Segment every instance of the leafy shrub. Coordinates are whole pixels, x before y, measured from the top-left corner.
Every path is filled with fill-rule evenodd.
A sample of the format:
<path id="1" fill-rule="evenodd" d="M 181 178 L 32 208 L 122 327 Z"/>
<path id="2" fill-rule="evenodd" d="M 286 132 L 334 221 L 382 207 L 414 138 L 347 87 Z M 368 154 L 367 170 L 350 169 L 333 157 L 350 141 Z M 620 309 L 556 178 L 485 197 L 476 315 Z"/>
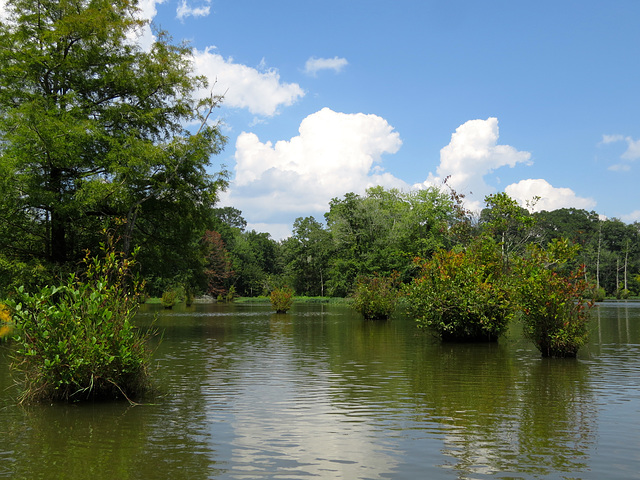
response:
<path id="1" fill-rule="evenodd" d="M 187 285 L 183 286 L 185 304 L 186 306 L 190 306 L 192 305 L 195 298 L 195 295 L 191 286 Z"/>
<path id="2" fill-rule="evenodd" d="M 229 302 L 233 302 L 236 296 L 236 291 L 235 286 L 231 285 L 226 296 L 226 301 Z"/>
<path id="3" fill-rule="evenodd" d="M 115 252 L 112 241 L 103 247 L 104 259 L 92 258 L 88 254 L 84 261 L 86 272 L 82 277 L 70 276 L 66 284 L 54 287 L 47 286 L 32 294 L 20 287 L 13 298 L 8 301 L 17 331 L 16 338 L 18 345 L 11 367 L 24 376 L 24 388 L 21 401 L 56 400 L 78 400 L 82 398 L 115 398 L 121 396 L 128 398 L 140 394 L 147 386 L 150 353 L 145 345 L 148 335 L 142 333 L 131 324 L 139 305 L 138 298 L 143 286 L 132 273 L 135 261 Z"/>
<path id="4" fill-rule="evenodd" d="M 594 284 L 589 284 L 585 289 L 583 299 L 587 300 L 591 300 L 595 302 L 600 302 L 604 301 L 606 297 L 606 293 L 604 288 L 600 287 L 599 288 Z"/>
<path id="5" fill-rule="evenodd" d="M 270 298 L 271 304 L 273 309 L 278 313 L 286 313 L 291 307 L 293 303 L 293 290 L 289 287 L 285 286 L 281 288 L 276 288 L 271 291 Z"/>
<path id="6" fill-rule="evenodd" d="M 12 327 L 10 325 L 11 319 L 11 315 L 9 310 L 4 304 L 0 303 L 0 342 L 5 340 L 9 338 L 12 331 Z"/>
<path id="7" fill-rule="evenodd" d="M 584 267 L 564 273 L 561 269 L 576 252 L 569 249 L 567 240 L 555 240 L 545 251 L 535 246 L 530 248 L 530 255 L 520 261 L 517 267 L 516 289 L 518 293 L 518 301 L 524 324 L 525 335 L 532 340 L 544 357 L 576 357 L 579 348 L 588 341 L 588 311 L 593 305 L 593 300 L 586 301 L 589 285 L 584 279 Z"/>
<path id="8" fill-rule="evenodd" d="M 486 237 L 463 251 L 437 251 L 430 260 L 415 259 L 420 268 L 420 273 L 404 290 L 408 298 L 409 309 L 418 322 L 418 326 L 431 329 L 444 340 L 455 341 L 495 341 L 506 329 L 514 313 L 509 285 L 502 273 L 502 258 L 494 242 Z"/>
<path id="9" fill-rule="evenodd" d="M 177 294 L 176 290 L 172 289 L 166 291 L 162 294 L 161 301 L 162 306 L 166 309 L 170 309 L 175 305 L 177 298 L 178 294 Z"/>
<path id="10" fill-rule="evenodd" d="M 619 287 L 616 293 L 616 298 L 625 300 L 629 298 L 630 296 L 630 291 L 627 289 L 621 286 L 622 287 Z"/>
<path id="11" fill-rule="evenodd" d="M 398 281 L 398 274 L 388 277 L 381 277 L 377 275 L 372 277 L 360 277 L 356 284 L 352 295 L 353 301 L 352 306 L 363 315 L 365 319 L 388 319 L 394 311 L 397 305 L 399 296 Z"/>

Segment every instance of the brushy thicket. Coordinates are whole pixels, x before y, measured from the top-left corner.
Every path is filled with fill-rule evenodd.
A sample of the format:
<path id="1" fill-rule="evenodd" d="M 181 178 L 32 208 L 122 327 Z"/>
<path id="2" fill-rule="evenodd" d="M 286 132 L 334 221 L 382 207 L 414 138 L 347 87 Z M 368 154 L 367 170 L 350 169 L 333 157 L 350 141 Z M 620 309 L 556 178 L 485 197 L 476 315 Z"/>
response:
<path id="1" fill-rule="evenodd" d="M 0 303 L 0 342 L 4 341 L 10 337 L 11 331 L 12 329 L 10 325 L 11 319 L 10 311 L 4 304 Z"/>
<path id="2" fill-rule="evenodd" d="M 488 239 L 484 239 L 463 250 L 457 251 L 438 251 L 428 260 L 416 260 L 421 272 L 404 290 L 408 298 L 410 311 L 416 319 L 420 327 L 429 328 L 444 340 L 457 341 L 495 341 L 504 332 L 514 314 L 508 282 L 502 272 L 503 266 L 500 253 L 493 242 Z"/>
<path id="3" fill-rule="evenodd" d="M 585 281 L 584 266 L 574 270 L 563 271 L 563 265 L 576 254 L 578 248 L 570 247 L 565 240 L 556 240 L 550 244 L 546 250 L 535 247 L 531 248 L 528 257 L 521 259 L 516 267 L 516 275 L 520 280 L 516 285 L 519 308 L 523 322 L 525 335 L 534 343 L 544 357 L 576 357 L 579 348 L 587 342 L 589 334 L 589 311 L 595 302 L 584 299 L 589 290 L 589 284 Z"/>
<path id="4" fill-rule="evenodd" d="M 377 275 L 369 277 L 360 277 L 355 286 L 352 296 L 353 301 L 352 306 L 367 319 L 377 319 L 381 320 L 388 319 L 394 312 L 398 303 L 399 295 L 399 287 L 398 274 L 387 277 L 382 277 Z"/>
<path id="5" fill-rule="evenodd" d="M 72 274 L 64 285 L 52 287 L 47 286 L 34 293 L 27 292 L 21 287 L 7 303 L 11 310 L 16 329 L 17 349 L 11 367 L 20 374 L 24 385 L 21 402 L 119 398 L 125 396 L 128 400 L 141 394 L 148 386 L 148 370 L 150 355 L 147 345 L 148 333 L 143 333 L 131 323 L 138 308 L 143 285 L 132 272 L 136 260 L 115 252 L 114 241 L 110 238 L 103 246 L 103 258 L 91 258 L 88 253 L 84 261 L 85 272 L 80 278 Z"/>
<path id="6" fill-rule="evenodd" d="M 404 288 L 410 310 L 420 326 L 431 329 L 444 340 L 463 341 L 496 340 L 506 329 L 513 318 L 519 317 L 523 324 L 524 333 L 536 346 L 544 357 L 575 357 L 579 348 L 586 343 L 588 336 L 589 309 L 593 306 L 593 301 L 587 299 L 591 292 L 589 284 L 584 280 L 584 268 L 567 269 L 567 262 L 575 257 L 579 247 L 572 246 L 565 240 L 554 240 L 545 249 L 535 246 L 530 247 L 525 255 L 513 258 L 512 266 L 505 266 L 498 246 L 490 239 L 480 238 L 467 249 L 437 252 L 428 260 L 419 260 L 420 274 Z"/>
<path id="7" fill-rule="evenodd" d="M 293 303 L 293 297 L 294 291 L 289 287 L 285 286 L 281 288 L 274 288 L 270 295 L 270 299 L 272 307 L 277 313 L 285 313 L 292 307 Z"/>

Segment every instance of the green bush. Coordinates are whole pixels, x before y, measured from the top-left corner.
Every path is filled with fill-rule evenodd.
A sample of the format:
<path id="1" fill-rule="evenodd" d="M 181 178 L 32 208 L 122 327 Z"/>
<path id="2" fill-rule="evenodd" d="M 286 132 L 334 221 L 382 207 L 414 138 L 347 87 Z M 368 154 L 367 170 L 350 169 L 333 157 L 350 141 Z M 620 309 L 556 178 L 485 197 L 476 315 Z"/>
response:
<path id="1" fill-rule="evenodd" d="M 352 306 L 363 315 L 365 319 L 388 319 L 395 310 L 398 303 L 399 294 L 398 283 L 398 276 L 382 277 L 376 275 L 371 277 L 360 277 L 356 284 L 352 295 L 353 301 Z"/>
<path id="2" fill-rule="evenodd" d="M 579 348 L 588 340 L 589 309 L 593 306 L 593 300 L 585 301 L 590 286 L 584 279 L 584 267 L 565 272 L 563 268 L 567 261 L 575 255 L 575 250 L 571 250 L 565 240 L 556 240 L 545 250 L 535 246 L 530 249 L 529 256 L 520 260 L 517 266 L 516 288 L 526 336 L 531 339 L 544 357 L 576 357 Z"/>
<path id="3" fill-rule="evenodd" d="M 404 290 L 406 295 L 410 313 L 415 317 L 420 327 L 429 328 L 446 341 L 495 341 L 506 329 L 510 320 L 514 315 L 510 288 L 506 278 L 502 272 L 502 258 L 494 242 L 486 238 L 461 251 L 438 251 L 427 261 L 417 259 L 416 262 L 420 268 L 420 273 Z"/>
<path id="4" fill-rule="evenodd" d="M 183 287 L 184 293 L 185 306 L 190 306 L 193 304 L 195 297 L 193 290 L 190 285 L 186 285 Z"/>
<path id="5" fill-rule="evenodd" d="M 281 288 L 276 288 L 271 291 L 270 298 L 271 304 L 273 309 L 278 313 L 286 313 L 291 307 L 293 303 L 293 290 L 289 287 L 285 286 Z"/>
<path id="6" fill-rule="evenodd" d="M 177 293 L 175 289 L 171 289 L 166 291 L 162 294 L 161 301 L 162 306 L 166 309 L 172 309 L 176 302 L 178 294 Z"/>
<path id="7" fill-rule="evenodd" d="M 599 288 L 595 285 L 589 284 L 585 290 L 584 299 L 588 300 L 592 300 L 596 302 L 601 302 L 605 300 L 606 296 L 605 289 L 601 287 Z"/>
<path id="8" fill-rule="evenodd" d="M 0 342 L 4 341 L 10 338 L 12 332 L 11 321 L 11 315 L 9 310 L 4 304 L 0 303 Z"/>
<path id="9" fill-rule="evenodd" d="M 616 294 L 617 299 L 621 299 L 626 300 L 630 297 L 630 291 L 621 286 L 617 291 Z"/>
<path id="10" fill-rule="evenodd" d="M 131 274 L 135 261 L 116 253 L 111 242 L 107 247 L 103 246 L 104 259 L 85 257 L 86 272 L 82 277 L 70 276 L 66 284 L 54 287 L 47 286 L 34 293 L 28 293 L 22 286 L 7 303 L 11 310 L 16 329 L 17 349 L 12 362 L 12 368 L 23 376 L 24 385 L 21 401 L 95 399 L 99 398 L 136 397 L 148 387 L 148 367 L 151 357 L 146 345 L 147 336 L 132 325 L 132 319 L 139 306 L 138 298 L 144 286 Z"/>

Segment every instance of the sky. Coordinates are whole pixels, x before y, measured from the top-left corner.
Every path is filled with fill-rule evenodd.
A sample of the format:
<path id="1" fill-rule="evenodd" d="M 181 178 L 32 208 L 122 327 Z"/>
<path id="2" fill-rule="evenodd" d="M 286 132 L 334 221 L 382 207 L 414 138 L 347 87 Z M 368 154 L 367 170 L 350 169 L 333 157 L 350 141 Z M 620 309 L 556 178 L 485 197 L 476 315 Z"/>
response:
<path id="1" fill-rule="evenodd" d="M 331 199 L 352 192 L 364 194 L 368 187 L 379 185 L 404 191 L 442 184 L 444 178 L 459 193 L 465 194 L 468 208 L 481 209 L 485 195 L 504 191 L 523 204 L 538 195 L 537 210 L 575 207 L 627 222 L 640 221 L 640 0 L 514 2 L 510 1 L 410 0 L 140 0 L 141 16 L 171 35 L 175 42 L 190 42 L 196 73 L 209 77 L 214 93 L 226 95 L 216 117 L 229 140 L 223 153 L 212 159 L 216 169 L 223 163 L 231 173 L 230 187 L 221 197 L 220 205 L 240 209 L 250 229 L 269 233 L 276 241 L 290 235 L 294 219 L 311 215 L 321 222 Z M 137 40 L 146 49 L 154 36 L 148 30 Z"/>

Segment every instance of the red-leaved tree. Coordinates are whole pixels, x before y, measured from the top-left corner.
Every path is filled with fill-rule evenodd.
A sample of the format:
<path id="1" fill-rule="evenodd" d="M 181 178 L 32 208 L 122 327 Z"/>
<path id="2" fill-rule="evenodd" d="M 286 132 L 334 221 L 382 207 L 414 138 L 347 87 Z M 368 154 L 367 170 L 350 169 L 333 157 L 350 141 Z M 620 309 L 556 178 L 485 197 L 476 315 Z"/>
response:
<path id="1" fill-rule="evenodd" d="M 206 230 L 202 240 L 205 248 L 205 267 L 204 272 L 206 276 L 208 284 L 208 293 L 215 297 L 221 295 L 225 296 L 228 292 L 228 281 L 233 275 L 232 267 L 229 253 L 226 249 L 220 234 L 218 232 Z"/>

